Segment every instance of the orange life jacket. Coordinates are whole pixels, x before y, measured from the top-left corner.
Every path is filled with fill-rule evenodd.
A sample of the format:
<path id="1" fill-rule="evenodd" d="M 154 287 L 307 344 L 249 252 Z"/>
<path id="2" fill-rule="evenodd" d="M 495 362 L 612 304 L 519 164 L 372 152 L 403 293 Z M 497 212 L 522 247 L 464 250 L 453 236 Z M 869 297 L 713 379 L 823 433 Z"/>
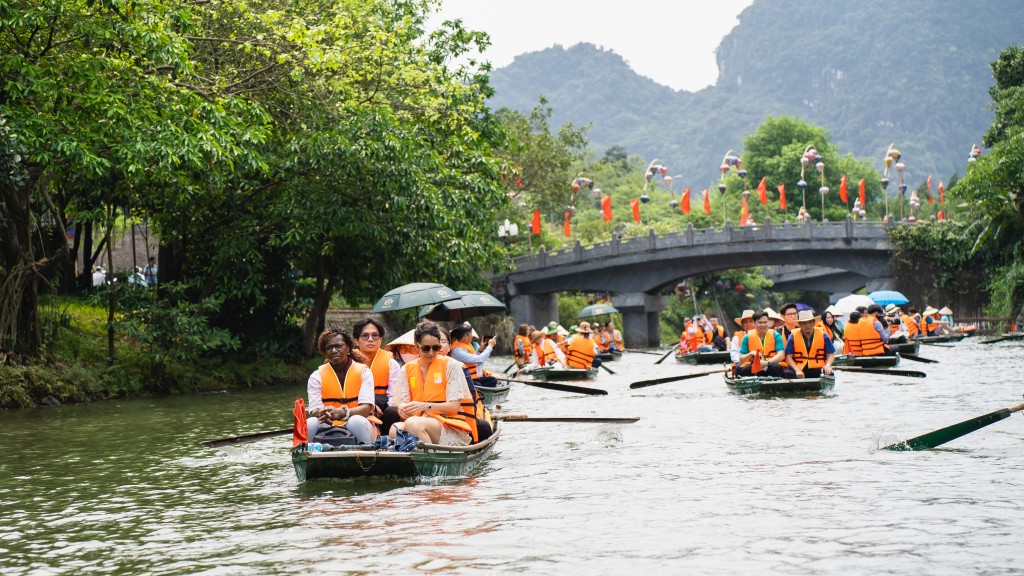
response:
<path id="1" fill-rule="evenodd" d="M 513 351 L 515 360 L 518 365 L 529 363 L 532 356 L 532 346 L 527 336 L 517 334 L 514 341 Z M 521 357 L 519 350 L 522 346 L 523 354 Z"/>
<path id="2" fill-rule="evenodd" d="M 338 408 L 345 406 L 351 409 L 358 407 L 358 398 L 362 383 L 362 373 L 369 370 L 366 365 L 353 361 L 346 373 L 344 387 L 340 382 L 334 370 L 328 362 L 320 366 L 319 372 L 322 390 L 322 401 L 325 407 Z M 331 423 L 337 426 L 342 426 L 348 421 L 344 420 L 336 420 Z M 376 424 L 381 424 L 380 420 L 371 415 L 367 419 Z"/>
<path id="3" fill-rule="evenodd" d="M 411 401 L 441 404 L 447 402 L 447 373 L 449 357 L 437 355 L 428 367 L 426 382 L 421 382 L 422 372 L 418 361 L 409 363 L 404 366 L 409 384 Z M 426 412 L 425 416 L 434 418 L 447 427 L 470 434 L 474 443 L 478 441 L 478 437 L 475 413 L 475 400 L 467 395 L 460 399 L 460 408 L 457 413 L 444 415 L 433 411 Z"/>
<path id="4" fill-rule="evenodd" d="M 775 337 L 776 333 L 774 329 L 769 329 L 766 333 L 763 339 L 757 334 L 757 329 L 752 329 L 747 334 L 748 352 L 758 352 L 763 359 L 766 360 L 781 351 L 776 348 L 776 341 Z M 748 365 L 752 364 L 753 356 L 744 361 L 742 365 Z M 783 361 L 779 361 L 780 366 L 789 366 Z"/>
<path id="5" fill-rule="evenodd" d="M 595 344 L 590 338 L 579 335 L 572 339 L 568 346 L 567 363 L 570 368 L 591 368 L 595 355 L 594 350 Z"/>
<path id="6" fill-rule="evenodd" d="M 808 351 L 803 335 L 799 330 L 794 332 L 793 339 L 794 347 L 793 358 L 796 363 L 795 368 L 801 369 L 805 367 L 813 369 L 820 368 L 825 365 L 827 357 L 825 350 L 825 340 L 824 331 L 818 328 L 814 328 L 810 350 Z"/>
<path id="7" fill-rule="evenodd" d="M 555 352 L 554 343 L 550 340 L 546 338 L 542 338 L 538 344 L 534 345 L 534 352 L 538 365 L 542 367 L 546 365 L 548 361 L 553 359 L 557 361 L 557 356 Z"/>
<path id="8" fill-rule="evenodd" d="M 911 338 L 917 335 L 921 330 L 921 326 L 908 316 L 902 313 L 899 317 L 900 323 L 901 321 L 905 327 L 906 325 L 906 333 L 907 337 Z"/>
<path id="9" fill-rule="evenodd" d="M 616 329 L 612 331 L 611 337 L 615 344 L 619 350 L 623 350 L 624 346 L 621 331 Z"/>
<path id="10" fill-rule="evenodd" d="M 469 371 L 470 375 L 473 380 L 481 379 L 482 373 L 477 363 L 468 363 L 463 363 Z M 471 345 L 461 342 L 456 342 L 451 345 L 452 348 L 459 348 L 471 355 L 475 355 L 476 354 Z"/>
<path id="11" fill-rule="evenodd" d="M 612 337 L 607 330 L 603 330 L 598 334 L 597 344 L 600 351 L 607 351 L 611 346 L 612 341 Z"/>
<path id="12" fill-rule="evenodd" d="M 911 323 L 917 327 L 917 333 L 923 336 L 927 334 L 923 319 L 920 314 L 915 314 L 911 319 Z"/>
<path id="13" fill-rule="evenodd" d="M 856 323 L 848 323 L 845 332 L 845 341 L 846 345 L 845 350 L 847 354 L 857 356 L 871 356 L 884 354 L 885 350 L 885 346 L 879 333 L 874 327 L 873 322 L 870 318 L 863 318 Z"/>
<path id="14" fill-rule="evenodd" d="M 719 325 L 716 330 L 713 326 L 713 330 L 709 332 L 704 332 L 705 341 L 704 343 L 709 345 L 712 344 L 714 337 L 716 334 L 724 340 L 726 336 L 725 335 L 725 330 L 723 326 Z"/>
<path id="15" fill-rule="evenodd" d="M 393 357 L 392 353 L 383 349 L 378 349 L 369 366 L 374 378 L 374 389 L 376 400 L 386 404 L 387 398 L 387 393 L 390 377 L 390 363 Z"/>
<path id="16" fill-rule="evenodd" d="M 687 349 L 691 352 L 697 351 L 698 347 L 703 344 L 705 339 L 704 334 L 699 325 L 693 325 L 693 333 L 688 326 L 686 331 Z"/>

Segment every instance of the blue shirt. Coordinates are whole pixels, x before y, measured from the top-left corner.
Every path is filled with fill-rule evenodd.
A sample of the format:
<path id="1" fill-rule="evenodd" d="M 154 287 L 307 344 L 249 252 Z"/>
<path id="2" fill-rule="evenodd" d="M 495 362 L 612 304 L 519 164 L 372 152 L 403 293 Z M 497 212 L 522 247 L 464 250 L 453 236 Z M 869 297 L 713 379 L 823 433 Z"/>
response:
<path id="1" fill-rule="evenodd" d="M 461 348 L 450 348 L 449 356 L 465 364 L 476 364 L 482 367 L 482 365 L 489 357 L 493 350 L 489 345 L 480 352 L 476 354 L 471 354 Z"/>

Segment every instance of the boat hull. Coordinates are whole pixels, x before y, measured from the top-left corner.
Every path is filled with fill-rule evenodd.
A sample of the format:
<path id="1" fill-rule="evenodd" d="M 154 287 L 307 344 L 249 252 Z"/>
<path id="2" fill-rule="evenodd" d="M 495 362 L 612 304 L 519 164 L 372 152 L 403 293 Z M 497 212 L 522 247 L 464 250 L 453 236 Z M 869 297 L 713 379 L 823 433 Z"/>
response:
<path id="1" fill-rule="evenodd" d="M 622 358 L 623 353 L 615 351 L 608 351 L 597 354 L 595 357 L 600 359 L 603 362 L 616 361 Z"/>
<path id="2" fill-rule="evenodd" d="M 889 368 L 898 366 L 900 362 L 900 357 L 898 353 L 894 355 L 860 356 L 841 355 L 836 357 L 833 364 L 836 366 L 852 366 L 868 368 Z"/>
<path id="3" fill-rule="evenodd" d="M 478 386 L 477 384 L 476 389 L 482 392 L 483 396 L 483 402 L 485 406 L 490 407 L 496 403 L 505 401 L 511 388 L 511 384 L 500 384 L 493 387 Z"/>
<path id="4" fill-rule="evenodd" d="M 593 367 L 588 369 L 580 369 L 568 368 L 560 369 L 540 368 L 530 372 L 534 379 L 555 381 L 560 380 L 591 380 L 597 377 L 598 369 Z"/>
<path id="5" fill-rule="evenodd" d="M 727 363 L 731 360 L 729 351 L 716 351 L 712 352 L 695 352 L 683 354 L 675 354 L 676 362 L 694 365 L 705 364 L 718 364 Z"/>
<path id="6" fill-rule="evenodd" d="M 823 375 L 819 378 L 789 379 L 760 376 L 738 377 L 732 377 L 727 374 L 724 380 L 732 393 L 743 394 L 813 394 L 831 391 L 835 383 L 835 377 Z"/>
<path id="7" fill-rule="evenodd" d="M 466 447 L 440 446 L 420 443 L 416 450 L 409 452 L 376 451 L 366 446 L 356 447 L 345 447 L 327 452 L 309 452 L 304 445 L 294 448 L 291 453 L 292 461 L 299 482 L 321 479 L 450 477 L 468 476 L 491 452 L 500 434 L 497 425 L 493 435 L 485 441 Z"/>
<path id="8" fill-rule="evenodd" d="M 930 344 L 953 343 L 962 341 L 967 337 L 963 334 L 952 334 L 950 335 L 916 337 L 915 340 L 923 344 Z"/>
<path id="9" fill-rule="evenodd" d="M 904 343 L 892 344 L 888 344 L 891 351 L 902 354 L 911 354 L 918 355 L 921 344 L 920 342 L 912 340 Z"/>

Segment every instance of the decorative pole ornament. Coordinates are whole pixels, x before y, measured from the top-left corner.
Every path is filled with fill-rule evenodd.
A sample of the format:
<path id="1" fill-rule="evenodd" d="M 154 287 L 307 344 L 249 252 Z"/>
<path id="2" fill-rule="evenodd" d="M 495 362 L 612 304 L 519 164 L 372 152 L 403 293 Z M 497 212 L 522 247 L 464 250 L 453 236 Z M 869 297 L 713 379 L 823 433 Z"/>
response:
<path id="1" fill-rule="evenodd" d="M 824 219 L 823 209 L 824 203 L 824 197 L 829 191 L 825 184 L 825 165 L 821 156 L 813 145 L 808 145 L 804 151 L 800 158 L 801 166 L 801 174 L 797 186 L 800 190 L 802 195 L 802 210 L 806 214 L 806 189 L 808 185 L 806 178 L 806 172 L 808 167 L 813 163 L 814 169 L 819 173 L 820 183 L 819 191 L 822 195 L 822 218 Z"/>
<path id="2" fill-rule="evenodd" d="M 887 188 L 890 181 L 889 177 L 891 168 L 895 166 L 897 173 L 897 181 L 901 191 L 901 213 L 902 211 L 902 195 L 906 188 L 903 179 L 904 164 L 900 161 L 901 155 L 893 142 L 888 148 L 884 160 L 884 167 L 883 176 L 880 182 L 884 190 L 886 204 L 885 215 L 882 222 L 888 222 L 890 215 Z"/>
<path id="3" fill-rule="evenodd" d="M 740 166 L 742 162 L 737 153 L 733 150 L 729 150 L 724 156 L 720 166 L 720 182 L 718 186 L 720 193 L 726 192 L 725 175 L 732 169 L 737 170 L 737 173 L 741 172 Z M 741 180 L 746 176 L 746 171 L 742 169 Z"/>

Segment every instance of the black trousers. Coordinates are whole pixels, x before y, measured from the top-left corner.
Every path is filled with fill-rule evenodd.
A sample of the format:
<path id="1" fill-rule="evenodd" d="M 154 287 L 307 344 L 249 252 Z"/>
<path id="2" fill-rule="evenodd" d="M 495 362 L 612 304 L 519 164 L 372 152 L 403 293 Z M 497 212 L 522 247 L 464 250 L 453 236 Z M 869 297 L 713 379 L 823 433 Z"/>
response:
<path id="1" fill-rule="evenodd" d="M 762 376 L 785 377 L 783 366 L 776 363 L 768 363 L 766 364 L 762 364 L 762 370 L 755 375 Z M 742 376 L 753 376 L 752 369 L 752 365 L 750 364 L 744 366 L 740 366 L 737 371 L 737 375 Z M 792 375 L 794 371 L 788 370 Z"/>

